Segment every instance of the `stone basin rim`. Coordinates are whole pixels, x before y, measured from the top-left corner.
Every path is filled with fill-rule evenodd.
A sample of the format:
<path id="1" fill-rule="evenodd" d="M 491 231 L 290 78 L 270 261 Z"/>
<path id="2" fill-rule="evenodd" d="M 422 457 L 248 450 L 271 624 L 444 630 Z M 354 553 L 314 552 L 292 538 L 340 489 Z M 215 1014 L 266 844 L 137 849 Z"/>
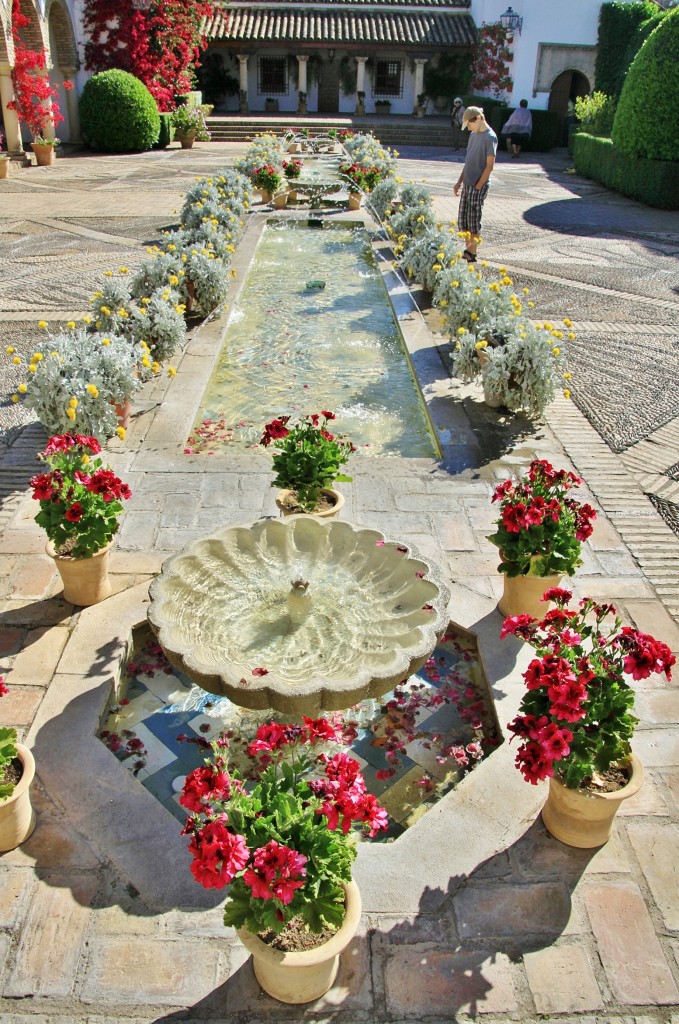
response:
<path id="1" fill-rule="evenodd" d="M 374 529 L 340 520 L 320 521 L 304 515 L 293 515 L 284 519 L 262 519 L 249 523 L 228 526 L 191 542 L 180 552 L 164 561 L 160 574 L 149 586 L 148 622 L 171 664 L 183 671 L 197 684 L 211 693 L 226 696 L 241 707 L 262 710 L 269 708 L 283 713 L 316 715 L 322 712 L 344 710 L 366 697 L 380 697 L 423 666 L 443 633 L 449 621 L 448 608 L 450 592 L 437 567 L 413 547 Z M 362 667 L 340 681 L 315 674 L 312 680 L 292 681 L 272 669 L 262 676 L 251 676 L 249 667 L 234 661 L 207 664 L 198 654 L 201 645 L 197 644 L 178 649 L 168 636 L 170 629 L 163 610 L 167 600 L 163 591 L 167 580 L 181 575 L 174 571 L 179 560 L 192 554 L 197 546 L 240 529 L 260 532 L 274 524 L 274 529 L 294 530 L 296 521 L 305 521 L 304 530 L 338 530 L 369 534 L 375 543 L 408 548 L 403 557 L 425 566 L 424 580 L 437 588 L 439 593 L 427 600 L 432 607 L 431 621 L 416 625 L 420 640 L 406 648 L 394 647 L 392 662 L 380 672 L 378 667 Z"/>

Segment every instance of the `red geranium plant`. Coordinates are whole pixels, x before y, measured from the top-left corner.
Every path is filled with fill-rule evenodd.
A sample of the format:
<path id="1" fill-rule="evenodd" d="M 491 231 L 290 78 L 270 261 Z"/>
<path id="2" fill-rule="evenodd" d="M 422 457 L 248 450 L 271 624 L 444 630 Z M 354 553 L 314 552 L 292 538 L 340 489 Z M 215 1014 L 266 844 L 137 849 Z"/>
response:
<path id="1" fill-rule="evenodd" d="M 330 487 L 335 481 L 350 482 L 352 477 L 340 473 L 340 469 L 348 460 L 355 447 L 346 437 L 328 432 L 328 423 L 336 418 L 332 412 L 324 410 L 319 414 L 311 414 L 301 417 L 297 423 L 290 424 L 290 416 L 282 416 L 266 424 L 260 443 L 267 448 L 273 441 L 278 449 L 272 460 L 276 476 L 271 485 L 295 491 L 299 505 L 304 511 L 313 512 L 318 502 L 321 490 Z"/>
<path id="2" fill-rule="evenodd" d="M 230 886 L 224 917 L 226 926 L 247 927 L 254 935 L 269 929 L 277 933 L 297 914 L 312 932 L 338 928 L 344 920 L 345 900 L 343 885 L 351 880 L 351 866 L 357 853 L 351 827 L 362 826 L 372 836 L 387 826 L 387 813 L 367 790 L 357 762 L 342 751 L 331 755 L 315 748 L 341 741 L 341 734 L 328 720 L 304 718 L 301 724 L 281 724 L 273 722 L 260 726 L 248 750 L 253 760 L 253 779 L 245 784 L 237 771 L 229 769 L 226 753 L 228 741 L 224 736 L 212 743 L 213 756 L 187 776 L 179 803 L 192 813 L 182 833 L 190 836 L 191 872 L 206 889 Z"/>
<path id="3" fill-rule="evenodd" d="M 118 529 L 118 519 L 124 510 L 121 501 L 131 497 L 131 489 L 96 457 L 102 451 L 99 442 L 93 437 L 78 434 L 52 436 L 44 450 L 38 457 L 48 465 L 48 472 L 38 474 L 30 480 L 34 499 L 40 501 L 40 511 L 34 519 L 45 531 L 57 554 L 81 558 L 90 557 L 110 542 Z"/>
<path id="4" fill-rule="evenodd" d="M 502 560 L 498 570 L 511 577 L 526 575 L 542 577 L 550 575 L 573 575 L 580 563 L 581 543 L 591 535 L 596 512 L 589 504 L 580 503 L 567 494 L 583 481 L 570 471 L 556 470 L 547 460 L 534 460 L 530 465 L 528 472 L 517 484 L 508 479 L 497 487 L 492 498 L 492 502 L 500 502 L 501 514 L 497 521 L 497 531 L 488 539 L 500 549 Z"/>
<path id="5" fill-rule="evenodd" d="M 631 755 L 630 743 L 637 720 L 633 714 L 634 692 L 625 676 L 638 680 L 649 678 L 650 674 L 664 672 L 669 680 L 675 659 L 667 645 L 633 628 L 622 625 L 612 605 L 600 605 L 590 598 L 581 599 L 577 608 L 568 607 L 573 593 L 563 588 L 550 588 L 544 593 L 543 601 L 552 601 L 557 605 L 540 620 L 524 614 L 505 619 L 501 636 L 516 635 L 535 648 L 537 654 L 523 675 L 527 688 L 520 707 L 520 713 L 507 728 L 521 740 L 515 763 L 526 780 L 533 784 L 556 774 L 565 787 L 576 789 L 583 784 L 596 786 L 600 776 L 613 767 L 624 768 Z M 610 615 L 615 616 L 613 623 L 603 624 Z"/>

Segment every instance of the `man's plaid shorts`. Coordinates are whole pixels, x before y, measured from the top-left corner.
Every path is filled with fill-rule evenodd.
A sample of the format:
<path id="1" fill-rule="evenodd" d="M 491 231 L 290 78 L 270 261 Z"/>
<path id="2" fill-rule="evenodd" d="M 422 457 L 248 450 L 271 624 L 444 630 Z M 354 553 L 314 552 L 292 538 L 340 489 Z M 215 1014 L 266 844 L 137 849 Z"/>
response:
<path id="1" fill-rule="evenodd" d="M 458 217 L 458 230 L 469 232 L 473 236 L 480 236 L 482 224 L 482 209 L 489 187 L 488 182 L 479 190 L 472 186 L 463 185 L 461 190 Z"/>

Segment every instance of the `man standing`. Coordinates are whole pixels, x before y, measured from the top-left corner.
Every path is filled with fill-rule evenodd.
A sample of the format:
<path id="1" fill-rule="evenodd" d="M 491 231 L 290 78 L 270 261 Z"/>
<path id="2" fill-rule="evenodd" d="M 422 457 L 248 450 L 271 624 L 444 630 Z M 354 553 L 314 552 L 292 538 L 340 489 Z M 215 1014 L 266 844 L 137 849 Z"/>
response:
<path id="1" fill-rule="evenodd" d="M 452 140 L 453 150 L 456 151 L 463 147 L 466 140 L 462 133 L 463 115 L 464 117 L 465 109 L 461 97 L 455 97 L 451 115 Z"/>
<path id="2" fill-rule="evenodd" d="M 462 186 L 458 216 L 458 229 L 467 233 L 468 239 L 463 255 L 470 264 L 476 262 L 476 255 L 482 222 L 482 210 L 489 186 L 489 180 L 494 166 L 498 140 L 495 133 L 486 122 L 482 108 L 470 106 L 465 109 L 462 126 L 470 132 L 465 162 L 462 172 L 453 190 L 456 198 Z"/>

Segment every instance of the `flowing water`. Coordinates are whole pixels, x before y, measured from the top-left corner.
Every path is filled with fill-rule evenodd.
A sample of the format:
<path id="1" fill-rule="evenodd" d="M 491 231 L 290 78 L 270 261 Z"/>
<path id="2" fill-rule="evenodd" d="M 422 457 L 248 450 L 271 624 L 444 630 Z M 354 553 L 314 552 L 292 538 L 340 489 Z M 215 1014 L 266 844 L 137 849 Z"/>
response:
<path id="1" fill-rule="evenodd" d="M 269 222 L 263 234 L 227 330 L 219 363 L 211 379 L 188 444 L 190 452 L 205 452 L 258 444 L 264 424 L 277 416 L 326 410 L 336 413 L 336 432 L 346 434 L 362 454 L 437 457 L 438 447 L 366 230 L 341 224 L 314 228 L 305 221 Z"/>

